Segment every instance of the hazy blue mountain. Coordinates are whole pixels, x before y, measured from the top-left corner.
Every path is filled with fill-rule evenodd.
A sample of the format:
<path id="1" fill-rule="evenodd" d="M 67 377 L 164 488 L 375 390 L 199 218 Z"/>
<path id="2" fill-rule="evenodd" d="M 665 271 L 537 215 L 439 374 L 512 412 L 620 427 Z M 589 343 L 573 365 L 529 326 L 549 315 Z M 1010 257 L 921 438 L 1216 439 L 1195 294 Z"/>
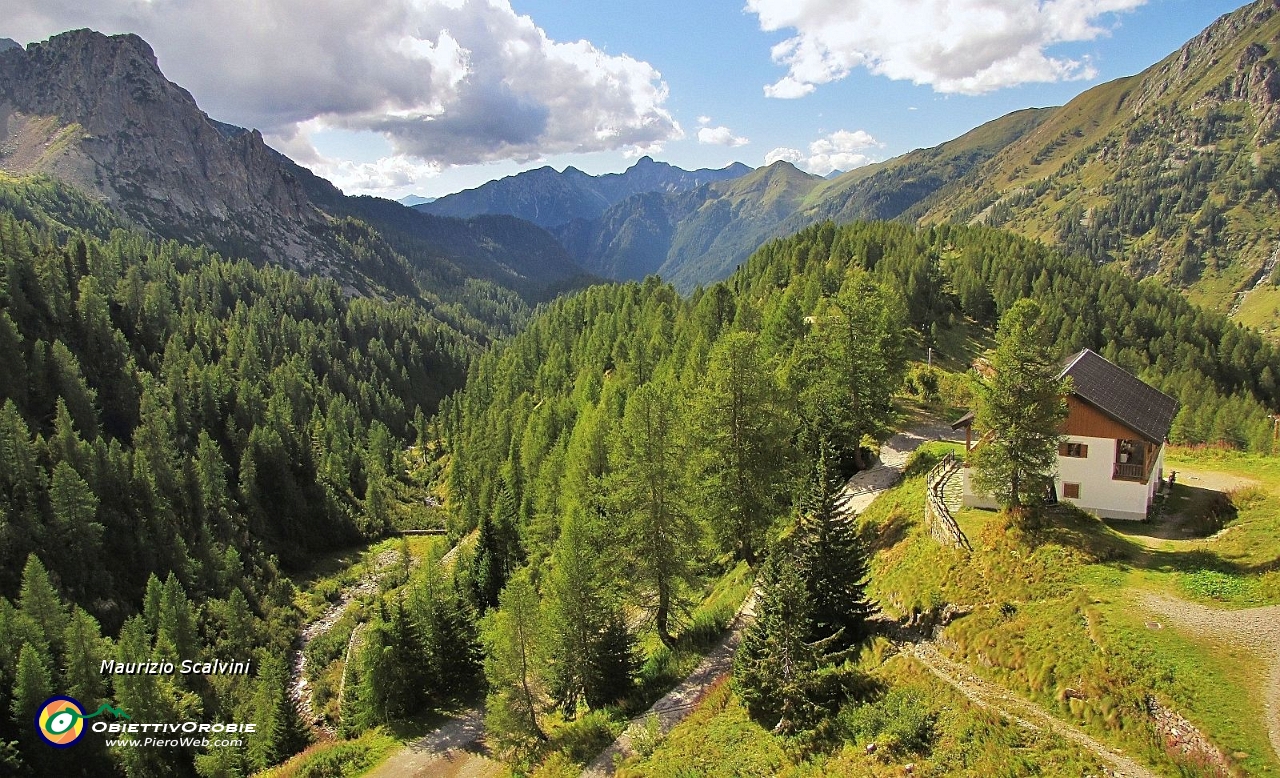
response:
<path id="1" fill-rule="evenodd" d="M 433 197 L 426 197 L 414 194 L 410 194 L 398 199 L 397 202 L 408 207 L 426 204 L 433 202 L 439 198 Z"/>
<path id="2" fill-rule="evenodd" d="M 601 215 L 611 206 L 633 195 L 644 193 L 676 193 L 688 191 L 709 183 L 734 179 L 752 170 L 742 163 L 734 163 L 724 168 L 689 171 L 644 156 L 624 172 L 593 176 L 571 166 L 560 172 L 547 166 L 485 183 L 478 187 L 442 197 L 431 203 L 414 206 L 417 210 L 438 215 L 464 217 L 482 214 L 505 214 L 515 216 L 545 227 L 553 227 L 577 219 L 591 219 Z"/>
<path id="3" fill-rule="evenodd" d="M 617 279 L 636 279 L 658 272 L 683 291 L 727 276 L 763 242 L 780 234 L 777 228 L 800 207 L 806 196 L 824 181 L 821 177 L 802 172 L 789 162 L 780 161 L 735 179 L 708 184 L 687 192 L 638 194 L 617 204 L 595 219 L 579 219 L 552 230 L 576 261 L 591 272 Z"/>

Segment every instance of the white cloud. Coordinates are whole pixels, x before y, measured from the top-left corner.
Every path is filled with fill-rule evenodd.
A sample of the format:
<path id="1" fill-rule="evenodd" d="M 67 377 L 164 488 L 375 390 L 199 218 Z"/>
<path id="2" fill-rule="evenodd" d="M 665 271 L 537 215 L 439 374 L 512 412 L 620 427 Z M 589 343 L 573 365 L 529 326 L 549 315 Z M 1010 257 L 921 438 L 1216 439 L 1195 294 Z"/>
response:
<path id="1" fill-rule="evenodd" d="M 553 154 L 648 148 L 683 135 L 666 107 L 667 87 L 656 68 L 629 56 L 606 54 L 587 41 L 555 42 L 527 16 L 518 15 L 506 0 L 388 0 L 371 4 L 361 0 L 103 0 L 29 0 L 6 15 L 4 34 L 34 41 L 72 27 L 90 26 L 107 33 L 135 31 L 151 43 L 167 76 L 188 89 L 213 117 L 263 130 L 273 145 L 287 146 L 304 158 L 302 124 L 383 133 L 396 154 L 444 167 L 507 159 L 525 161 Z"/>
<path id="2" fill-rule="evenodd" d="M 780 160 L 784 160 L 798 166 L 806 159 L 804 153 L 798 149 L 787 147 L 779 147 L 772 150 L 765 155 L 764 160 L 765 165 L 771 165 Z"/>
<path id="3" fill-rule="evenodd" d="M 711 117 L 704 115 L 700 115 L 697 119 L 697 123 L 702 126 L 708 125 L 711 121 Z"/>
<path id="4" fill-rule="evenodd" d="M 816 86 L 843 78 L 856 68 L 864 67 L 874 74 L 925 85 L 943 93 L 979 94 L 1024 83 L 1094 78 L 1096 72 L 1087 59 L 1052 58 L 1045 50 L 1056 44 L 1092 40 L 1108 32 L 1099 22 L 1103 16 L 1140 7 L 1148 0 L 747 0 L 746 10 L 756 14 L 764 31 L 794 30 L 796 35 L 772 47 L 773 60 L 789 69 L 787 75 L 764 89 L 768 97 L 797 98 L 812 92 Z"/>
<path id="5" fill-rule="evenodd" d="M 734 135 L 728 127 L 722 126 L 711 127 L 703 126 L 698 130 L 697 137 L 699 143 L 735 147 L 747 145 L 750 141 L 744 137 Z"/>
<path id="6" fill-rule="evenodd" d="M 787 147 L 776 148 L 765 154 L 765 164 L 768 165 L 780 160 L 784 160 L 817 175 L 826 175 L 836 170 L 848 171 L 877 161 L 864 151 L 885 146 L 864 130 L 849 131 L 840 130 L 811 142 L 807 154 L 798 149 Z"/>
<path id="7" fill-rule="evenodd" d="M 381 158 L 371 163 L 362 163 L 326 158 L 310 163 L 310 168 L 348 194 L 384 194 L 391 191 L 401 191 L 417 187 L 440 174 L 442 166 L 433 162 L 422 162 L 403 156 Z"/>

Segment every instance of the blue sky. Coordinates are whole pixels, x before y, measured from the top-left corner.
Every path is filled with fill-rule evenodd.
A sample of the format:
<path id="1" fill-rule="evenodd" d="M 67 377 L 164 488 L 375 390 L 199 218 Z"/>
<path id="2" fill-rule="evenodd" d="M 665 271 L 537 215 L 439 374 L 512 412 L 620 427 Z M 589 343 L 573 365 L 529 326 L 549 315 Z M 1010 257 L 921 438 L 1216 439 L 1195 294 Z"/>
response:
<path id="1" fill-rule="evenodd" d="M 719 167 L 736 160 L 755 166 L 783 158 L 820 174 L 942 143 L 988 120 L 1024 107 L 1059 105 L 1095 84 L 1140 71 L 1169 54 L 1237 3 L 1205 0 L 667 0 L 641 3 L 605 0 L 286 0 L 99 0 L 91 5 L 67 0 L 22 0 L 0 34 L 27 43 L 76 26 L 140 34 L 151 43 L 167 76 L 187 88 L 213 117 L 262 129 L 271 144 L 352 192 L 397 197 L 410 193 L 437 196 L 540 165 L 575 166 L 592 174 L 622 170 L 643 152 L 686 168 Z"/>

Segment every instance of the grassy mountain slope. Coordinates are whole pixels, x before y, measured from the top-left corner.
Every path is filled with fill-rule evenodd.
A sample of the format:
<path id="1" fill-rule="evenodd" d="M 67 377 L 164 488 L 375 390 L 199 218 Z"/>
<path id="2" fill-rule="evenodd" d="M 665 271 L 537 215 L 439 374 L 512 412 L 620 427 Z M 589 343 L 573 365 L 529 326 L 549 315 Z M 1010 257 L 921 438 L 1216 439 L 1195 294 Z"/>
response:
<path id="1" fill-rule="evenodd" d="M 923 203 L 942 188 L 964 177 L 1008 146 L 1030 132 L 1053 114 L 1053 109 L 1025 109 L 988 122 L 953 140 L 932 148 L 916 150 L 890 160 L 850 171 L 815 189 L 786 226 L 798 229 L 808 224 L 828 219 L 840 221 L 891 219 L 918 214 Z"/>
<path id="2" fill-rule="evenodd" d="M 1141 74 L 1101 85 L 1077 97 L 960 181 L 949 186 L 932 201 L 924 221 L 980 221 L 1048 241 L 1100 262 L 1121 261 L 1137 276 L 1155 275 L 1184 289 L 1192 299 L 1223 312 L 1237 310 L 1252 323 L 1274 326 L 1278 302 L 1271 259 L 1280 239 L 1280 222 L 1275 218 L 1280 177 L 1280 71 L 1275 60 L 1280 39 L 1280 14 L 1272 0 L 1261 0 L 1226 15 L 1180 49 Z"/>

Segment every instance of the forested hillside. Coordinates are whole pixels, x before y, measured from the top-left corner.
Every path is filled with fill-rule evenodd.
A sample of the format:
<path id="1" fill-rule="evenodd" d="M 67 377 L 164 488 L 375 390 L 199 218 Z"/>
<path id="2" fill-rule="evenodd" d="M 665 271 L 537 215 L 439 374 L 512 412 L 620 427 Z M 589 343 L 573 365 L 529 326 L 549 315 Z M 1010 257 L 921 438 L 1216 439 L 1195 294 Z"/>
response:
<path id="1" fill-rule="evenodd" d="M 444 403 L 441 420 L 448 463 L 449 508 L 455 537 L 479 527 L 474 556 L 464 558 L 464 584 L 479 609 L 500 607 L 487 628 L 491 652 L 520 625 L 540 635 L 524 648 L 548 651 L 560 664 L 531 676 L 491 675 L 491 734 L 523 760 L 546 745 L 540 725 L 559 701 L 568 716 L 584 693 L 591 709 L 593 663 L 617 650 L 617 626 L 625 613 L 646 613 L 638 641 L 651 629 L 666 644 L 682 631 L 674 604 L 696 591 L 698 572 L 713 574 L 734 558 L 757 561 L 774 538 L 823 515 L 825 472 L 859 467 L 861 446 L 894 423 L 893 401 L 907 371 L 907 357 L 951 341 L 951 328 L 991 327 L 1018 298 L 1039 300 L 1059 354 L 1091 347 L 1182 400 L 1172 437 L 1178 442 L 1223 442 L 1243 448 L 1271 449 L 1270 409 L 1280 403 L 1280 354 L 1257 334 L 1191 305 L 1175 291 L 984 226 L 916 229 L 893 222 L 839 226 L 822 224 L 765 246 L 733 277 L 684 299 L 660 280 L 594 289 L 554 302 L 522 333 L 475 363 L 464 390 Z M 962 385 L 915 363 L 906 390 L 963 403 Z M 516 699 L 499 691 L 526 680 L 549 696 Z M 623 665 L 614 663 L 609 688 L 628 684 Z M 582 623 L 595 624 L 578 643 L 565 643 Z"/>
<path id="2" fill-rule="evenodd" d="M 286 689 L 296 614 L 282 570 L 304 564 L 323 551 L 388 531 L 400 450 L 419 436 L 443 396 L 459 387 L 475 341 L 413 302 L 348 297 L 335 282 L 223 259 L 208 251 L 116 229 L 105 240 L 63 224 L 62 218 L 105 228 L 115 224 L 111 213 L 48 182 L 5 183 L 0 214 L 0 704 L 0 772 L 95 776 L 120 771 L 137 776 L 239 774 L 274 763 L 306 742 Z M 246 747 L 198 754 L 192 749 L 121 748 L 109 754 L 92 744 L 61 752 L 39 742 L 30 717 L 52 693 L 72 694 L 91 710 L 109 701 L 140 721 L 255 721 L 260 728 Z M 99 673 L 100 661 L 212 659 L 253 662 L 246 676 L 109 676 Z"/>

